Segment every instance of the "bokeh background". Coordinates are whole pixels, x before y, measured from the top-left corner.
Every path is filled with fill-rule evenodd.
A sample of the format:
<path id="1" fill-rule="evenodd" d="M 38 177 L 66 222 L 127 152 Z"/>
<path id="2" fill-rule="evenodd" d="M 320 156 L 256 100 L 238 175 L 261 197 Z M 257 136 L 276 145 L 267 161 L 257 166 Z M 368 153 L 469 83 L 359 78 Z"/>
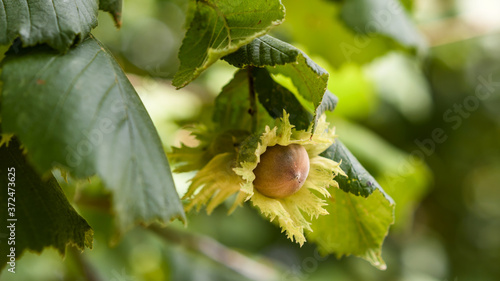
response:
<path id="1" fill-rule="evenodd" d="M 69 248 L 64 260 L 52 249 L 45 250 L 41 256 L 27 252 L 19 261 L 15 280 L 151 280 L 155 281 L 168 280 L 360 280 L 455 281 L 500 280 L 500 0 L 405 0 L 401 2 L 420 33 L 422 44 L 416 48 L 407 48 L 388 36 L 356 34 L 339 17 L 342 1 L 310 0 L 283 0 L 287 13 L 285 23 L 271 31 L 273 35 L 302 49 L 330 73 L 329 89 L 339 97 L 338 108 L 327 117 L 336 127 L 339 136 L 396 202 L 396 221 L 383 245 L 383 255 L 388 267 L 386 271 L 379 271 L 363 260 L 353 257 L 336 258 L 319 256 L 313 244 L 301 247 L 287 240 L 278 227 L 261 218 L 256 210 L 245 205 L 229 217 L 225 206 L 219 207 L 210 217 L 203 213 L 190 212 L 187 228 L 176 221 L 166 229 L 144 229 L 139 227 L 120 237 L 113 230 L 113 219 L 109 212 L 110 195 L 105 192 L 97 178 L 87 181 L 62 183 L 69 198 L 95 230 L 94 248 L 81 254 Z M 123 4 L 123 27 L 117 31 L 109 15 L 101 12 L 94 35 L 110 49 L 127 73 L 157 126 L 166 151 L 181 142 L 197 144 L 185 128 L 201 120 L 210 119 L 214 98 L 237 70 L 222 61 L 215 64 L 193 83 L 178 92 L 169 84 L 179 65 L 177 55 L 185 30 L 184 21 L 188 0 L 128 0 Z M 175 178 L 179 194 L 184 194 L 192 174 L 178 174 Z M 0 280 L 9 280 L 13 274 L 2 274 Z"/>

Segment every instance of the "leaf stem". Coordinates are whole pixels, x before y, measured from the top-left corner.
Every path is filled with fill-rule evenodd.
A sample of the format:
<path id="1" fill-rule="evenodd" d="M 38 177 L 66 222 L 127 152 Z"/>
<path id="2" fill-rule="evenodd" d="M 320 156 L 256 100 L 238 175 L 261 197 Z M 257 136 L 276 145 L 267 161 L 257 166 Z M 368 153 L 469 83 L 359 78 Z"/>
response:
<path id="1" fill-rule="evenodd" d="M 247 69 L 248 82 L 249 88 L 249 92 L 250 108 L 248 112 L 251 116 L 252 117 L 251 130 L 252 133 L 256 131 L 258 124 L 258 111 L 257 100 L 254 85 L 254 78 L 252 73 L 253 67 L 249 66 Z"/>

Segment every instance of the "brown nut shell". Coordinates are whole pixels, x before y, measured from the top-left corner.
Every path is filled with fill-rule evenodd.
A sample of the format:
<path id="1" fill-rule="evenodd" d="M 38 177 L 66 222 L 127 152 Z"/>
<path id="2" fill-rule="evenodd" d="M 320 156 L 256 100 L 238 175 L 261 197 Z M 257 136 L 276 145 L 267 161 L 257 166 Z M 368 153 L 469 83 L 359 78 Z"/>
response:
<path id="1" fill-rule="evenodd" d="M 304 184 L 309 172 L 309 158 L 307 152 L 303 146 L 296 144 L 291 144 L 287 146 L 276 145 L 268 148 L 260 157 L 260 162 L 253 171 L 256 177 L 253 183 L 254 187 L 262 194 L 268 197 L 275 198 L 283 198 L 291 195 L 299 190 Z"/>

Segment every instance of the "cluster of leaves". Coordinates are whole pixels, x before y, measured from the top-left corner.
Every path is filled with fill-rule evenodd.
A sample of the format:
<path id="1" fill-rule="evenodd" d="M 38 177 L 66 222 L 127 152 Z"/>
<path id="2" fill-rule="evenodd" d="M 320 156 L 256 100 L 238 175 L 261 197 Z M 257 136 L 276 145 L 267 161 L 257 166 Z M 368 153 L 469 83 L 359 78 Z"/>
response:
<path id="1" fill-rule="evenodd" d="M 96 174 L 102 179 L 106 187 L 113 192 L 113 210 L 117 217 L 117 228 L 123 231 L 138 223 L 168 222 L 175 218 L 185 219 L 183 208 L 175 189 L 169 165 L 156 130 L 140 99 L 121 68 L 107 49 L 89 33 L 97 24 L 97 16 L 99 8 L 110 12 L 120 26 L 121 1 L 86 0 L 74 1 L 35 1 L 29 0 L 24 3 L 13 1 L 2 1 L 4 8 L 0 14 L 0 44 L 13 44 L 2 62 L 1 120 L 2 146 L 0 151 L 2 163 L 1 186 L 7 186 L 6 166 L 11 165 L 18 171 L 16 200 L 18 211 L 15 215 L 18 221 L 16 253 L 18 257 L 25 248 L 40 252 L 45 246 L 54 246 L 63 253 L 67 243 L 72 243 L 81 248 L 92 245 L 92 230 L 83 218 L 78 215 L 51 174 L 52 169 L 57 168 L 68 172 L 76 178 L 84 179 Z M 3 192 L 0 204 L 2 221 L 6 221 L 7 201 Z M 2 267 L 6 265 L 7 247 L 2 247 L 0 260 Z M 18 139 L 26 153 L 21 153 Z M 13 134 L 14 140 L 8 141 Z"/>
<path id="2" fill-rule="evenodd" d="M 144 107 L 123 71 L 111 54 L 89 31 L 96 26 L 98 9 L 110 12 L 117 26 L 121 25 L 121 0 L 36 1 L 28 0 L 24 3 L 1 0 L 4 8 L 0 13 L 0 45 L 12 45 L 2 62 L 0 108 L 2 143 L 0 150 L 2 175 L 8 165 L 14 165 L 24 178 L 17 183 L 20 187 L 17 200 L 24 211 L 15 214 L 21 223 L 17 231 L 20 243 L 17 247 L 18 256 L 25 248 L 40 252 L 45 246 L 53 246 L 63 252 L 66 244 L 71 243 L 81 248 L 92 246 L 92 229 L 73 208 L 50 172 L 55 168 L 67 171 L 76 178 L 86 178 L 96 173 L 113 193 L 113 210 L 116 215 L 118 228 L 124 231 L 138 223 L 167 222 L 175 218 L 186 220 L 183 208 L 175 189 L 167 160 L 157 133 Z M 217 60 L 222 59 L 240 69 L 216 99 L 213 120 L 219 131 L 220 147 L 238 131 L 254 132 L 282 115 L 284 108 L 290 115 L 290 121 L 300 130 L 316 123 L 321 114 L 336 107 L 338 98 L 327 90 L 328 73 L 296 47 L 266 34 L 284 21 L 285 9 L 280 0 L 235 1 L 231 0 L 193 1 L 188 12 L 189 27 L 179 53 L 180 68 L 173 80 L 174 86 L 181 88 L 192 81 Z M 341 142 L 337 141 L 322 156 L 339 161 L 348 178 L 337 177 L 341 189 L 333 189 L 327 210 L 330 214 L 313 222 L 308 238 L 317 244 L 324 254 L 335 253 L 338 257 L 351 254 L 365 258 L 378 268 L 385 268 L 381 255 L 381 245 L 393 220 L 394 202 Z M 417 40 L 390 29 L 388 24 L 378 32 L 387 36 L 394 36 L 401 44 L 417 45 Z M 354 17 L 347 1 L 341 17 L 353 28 L 360 23 L 352 20 L 362 18 L 367 22 L 371 17 Z M 375 10 L 391 1 L 360 1 L 356 4 Z M 194 168 L 201 169 L 212 157 L 206 154 L 205 161 Z M 6 253 L 2 247 L 0 262 L 5 266 Z M 6 200 L 1 199 L 0 208 L 6 210 Z M 30 233 L 40 233 L 37 239 L 30 239 Z M 394 17 L 396 21 L 407 23 L 406 18 Z M 1 176 L 0 183 L 5 187 L 6 176 Z M 2 210 L 0 220 L 6 221 Z"/>
<path id="3" fill-rule="evenodd" d="M 337 98 L 327 90 L 328 73 L 299 49 L 265 33 L 284 20 L 284 8 L 279 1 L 254 1 L 251 6 L 241 1 L 197 1 L 195 6 L 191 7 L 191 22 L 179 54 L 181 66 L 172 83 L 180 88 L 191 82 L 204 70 L 217 60 L 222 59 L 234 66 L 240 68 L 216 99 L 213 120 L 215 130 L 219 136 L 211 139 L 210 147 L 203 147 L 197 152 L 206 154 L 198 159 L 199 163 L 193 165 L 193 160 L 181 159 L 187 155 L 182 153 L 187 148 L 175 149 L 173 155 L 176 161 L 190 163 L 191 166 L 180 166 L 179 171 L 203 168 L 212 157 L 236 145 L 241 137 L 259 131 L 266 125 L 272 124 L 272 119 L 282 117 L 283 109 L 290 113 L 290 122 L 299 129 L 307 129 L 311 123 L 315 125 L 319 116 L 328 110 L 333 111 L 337 104 Z M 381 245 L 393 220 L 394 202 L 340 141 L 336 141 L 322 156 L 342 163 L 341 167 L 347 173 L 348 178 L 337 177 L 341 190 L 331 190 L 331 197 L 326 209 L 331 214 L 312 221 L 312 232 L 308 234 L 308 238 L 319 246 L 321 252 L 325 254 L 334 253 L 339 257 L 352 254 L 364 258 L 380 269 L 386 268 L 381 256 Z M 235 142 L 230 145 L 224 145 L 231 136 Z M 213 145 L 218 142 L 222 145 Z M 236 130 L 239 135 L 235 137 Z"/>

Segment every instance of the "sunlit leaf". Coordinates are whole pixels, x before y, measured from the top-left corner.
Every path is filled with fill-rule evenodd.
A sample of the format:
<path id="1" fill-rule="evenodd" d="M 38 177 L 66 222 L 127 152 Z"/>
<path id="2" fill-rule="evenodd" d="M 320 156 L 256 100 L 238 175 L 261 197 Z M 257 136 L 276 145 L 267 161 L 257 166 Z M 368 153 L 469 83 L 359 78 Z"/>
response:
<path id="1" fill-rule="evenodd" d="M 308 237 L 319 246 L 319 251 L 325 254 L 334 252 L 338 258 L 344 255 L 355 255 L 363 258 L 379 269 L 385 269 L 386 266 L 381 256 L 381 246 L 390 226 L 394 221 L 394 202 L 370 174 L 364 168 L 345 146 L 338 139 L 321 155 L 341 163 L 341 167 L 348 177 L 340 175 L 335 178 L 339 185 L 339 189 L 330 190 L 332 196 L 326 208 L 330 215 L 320 218 L 312 223 L 311 227 L 313 231 Z"/>
<path id="2" fill-rule="evenodd" d="M 96 174 L 100 176 L 106 186 L 113 191 L 114 209 L 122 229 L 128 228 L 137 222 L 149 223 L 157 220 L 167 222 L 176 217 L 184 218 L 182 206 L 174 186 L 169 166 L 156 131 L 144 107 L 132 86 L 115 60 L 96 40 L 90 37 L 63 56 L 43 46 L 27 49 L 18 54 L 9 53 L 5 58 L 1 77 L 3 82 L 2 105 L 2 125 L 5 132 L 13 132 L 18 136 L 28 150 L 28 157 L 40 173 L 45 173 L 55 166 L 62 167 L 80 179 Z"/>
<path id="3" fill-rule="evenodd" d="M 294 86 L 298 90 L 298 94 L 308 101 L 313 103 L 315 110 L 315 124 L 318 117 L 327 110 L 333 111 L 337 103 L 337 98 L 329 92 L 325 93 L 327 85 L 328 73 L 313 61 L 303 52 L 291 45 L 271 36 L 266 35 L 255 39 L 250 43 L 242 47 L 236 52 L 224 57 L 224 60 L 235 66 L 240 67 L 252 66 L 255 67 L 265 67 L 270 72 L 276 75 L 283 75 L 291 79 Z M 303 129 L 307 128 L 312 117 L 291 92 L 284 87 L 273 81 L 265 78 L 266 76 L 262 70 L 254 69 L 254 75 L 261 77 L 255 81 L 255 87 L 262 91 L 260 94 L 265 96 L 265 99 L 261 101 L 274 118 L 281 117 L 282 108 L 291 113 L 290 120 Z M 282 106 L 279 105 L 281 100 Z M 287 107 L 293 108 L 288 110 Z M 304 112 L 296 113 L 303 110 Z"/>
<path id="4" fill-rule="evenodd" d="M 258 94 L 259 101 L 265 108 L 272 118 L 279 118 L 283 117 L 283 108 L 290 114 L 289 119 L 291 124 L 295 125 L 298 130 L 307 130 L 312 119 L 312 114 L 303 107 L 294 95 L 293 93 L 273 80 L 269 73 L 266 69 L 257 68 L 252 71 L 252 73 L 255 78 L 255 89 Z"/>
<path id="5" fill-rule="evenodd" d="M 210 0 L 206 1 L 196 1 L 196 8 L 192 17 L 191 23 L 183 41 L 179 54 L 181 65 L 173 80 L 173 85 L 179 88 L 183 87 L 192 81 L 203 71 L 220 58 L 237 50 L 242 46 L 248 44 L 254 39 L 267 33 L 272 27 L 280 24 L 284 17 L 284 8 L 279 0 L 258 0 L 249 2 L 242 0 Z"/>
<path id="6" fill-rule="evenodd" d="M 299 94 L 309 101 L 312 102 L 315 109 L 321 104 L 325 92 L 327 88 L 327 83 L 329 75 L 326 71 L 309 58 L 305 53 L 302 52 L 298 55 L 296 63 L 290 63 L 283 65 L 278 65 L 274 67 L 266 67 L 270 73 L 283 75 L 290 78 L 297 89 Z"/>
<path id="7" fill-rule="evenodd" d="M 369 197 L 356 196 L 338 189 L 332 189 L 330 192 L 332 196 L 328 201 L 328 205 L 324 208 L 330 213 L 326 216 L 321 216 L 317 219 L 312 221 L 311 227 L 313 231 L 307 234 L 309 241 L 316 243 L 320 252 L 324 254 L 328 254 L 333 253 L 339 258 L 345 255 L 354 255 L 362 258 L 368 261 L 376 267 L 382 270 L 386 269 L 386 265 L 381 256 L 381 247 L 384 239 L 388 233 L 389 227 L 393 222 L 394 218 L 394 204 L 385 197 L 383 193 L 378 190 L 374 191 Z M 336 180 L 341 177 L 337 175 Z"/>
<path id="8" fill-rule="evenodd" d="M 348 145 L 353 154 L 364 164 L 369 167 L 371 172 L 383 188 L 385 192 L 391 196 L 396 204 L 395 213 L 395 223 L 391 231 L 398 229 L 403 230 L 412 225 L 413 217 L 413 213 L 418 204 L 427 193 L 430 184 L 432 180 L 432 176 L 428 167 L 424 162 L 398 149 L 376 134 L 365 128 L 359 125 L 337 118 L 332 123 L 336 124 L 337 133 L 342 136 L 343 142 Z"/>
<path id="9" fill-rule="evenodd" d="M 315 109 L 321 102 L 327 87 L 328 73 L 301 51 L 293 46 L 271 36 L 264 36 L 254 40 L 253 42 L 241 48 L 235 53 L 223 58 L 228 62 L 238 67 L 250 66 L 267 67 L 268 71 L 277 75 L 283 75 L 289 77 L 298 91 L 298 94 L 302 95 L 305 99 L 313 103 Z"/>
<path id="10" fill-rule="evenodd" d="M 72 207 L 55 178 L 51 175 L 45 180 L 41 180 L 39 176 L 31 166 L 27 163 L 17 140 L 13 137 L 8 146 L 0 146 L 0 183 L 3 188 L 0 203 L 0 218 L 4 225 L 0 233 L 0 241 L 3 245 L 0 249 L 0 269 L 6 266 L 10 260 L 10 248 L 15 247 L 15 258 L 16 262 L 24 251 L 28 249 L 40 253 L 46 247 L 53 246 L 61 255 L 65 253 L 66 245 L 71 244 L 82 250 L 86 247 L 92 248 L 93 238 L 93 230 L 85 220 Z M 14 226 L 11 229 L 5 226 Z M 11 236 L 15 239 L 8 240 Z M 4 274 L 12 274 L 8 272 Z"/>

